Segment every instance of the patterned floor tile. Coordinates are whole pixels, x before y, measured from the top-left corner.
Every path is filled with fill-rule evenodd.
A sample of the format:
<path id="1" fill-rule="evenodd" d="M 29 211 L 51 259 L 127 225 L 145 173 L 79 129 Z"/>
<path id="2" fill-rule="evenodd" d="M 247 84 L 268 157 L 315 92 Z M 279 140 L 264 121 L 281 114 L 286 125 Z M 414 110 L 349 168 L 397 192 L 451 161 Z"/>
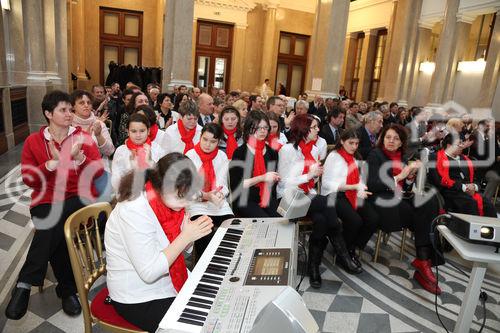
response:
<path id="1" fill-rule="evenodd" d="M 357 331 L 360 313 L 350 313 L 332 312 L 328 312 L 325 317 L 325 321 L 323 327 L 323 332 L 333 332 L 352 333 L 356 333 Z"/>
<path id="2" fill-rule="evenodd" d="M 16 212 L 17 211 L 9 210 L 7 214 L 2 218 L 5 220 L 14 223 L 22 227 L 25 227 L 28 222 L 30 221 L 30 217 Z"/>
<path id="3" fill-rule="evenodd" d="M 333 301 L 328 311 L 331 312 L 341 312 L 356 313 L 360 313 L 362 307 L 363 301 L 363 297 L 351 296 L 347 296 L 337 295 Z"/>
<path id="4" fill-rule="evenodd" d="M 49 322 L 48 321 L 44 321 L 44 322 L 30 332 L 31 333 L 64 333 L 64 331 L 57 327 L 53 325 Z M 73 332 L 77 332 L 76 330 Z"/>
<path id="5" fill-rule="evenodd" d="M 391 333 L 391 328 L 389 314 L 371 314 L 361 313 L 359 319 L 357 333 L 370 333 L 374 332 L 381 333 Z"/>
<path id="6" fill-rule="evenodd" d="M 44 289 L 43 293 L 37 293 L 33 294 L 30 298 L 29 310 L 39 316 L 45 319 L 48 319 L 62 309 L 61 299 L 56 296 L 55 289 L 55 284 Z"/>

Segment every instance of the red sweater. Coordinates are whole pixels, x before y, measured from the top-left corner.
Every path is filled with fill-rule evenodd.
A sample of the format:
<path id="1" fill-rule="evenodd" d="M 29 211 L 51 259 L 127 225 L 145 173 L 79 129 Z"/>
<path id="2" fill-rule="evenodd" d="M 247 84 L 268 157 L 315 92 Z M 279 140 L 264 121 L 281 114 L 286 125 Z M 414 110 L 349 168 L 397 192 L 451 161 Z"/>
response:
<path id="1" fill-rule="evenodd" d="M 21 158 L 21 171 L 23 182 L 33 189 L 30 208 L 41 204 L 61 202 L 71 197 L 79 196 L 91 200 L 97 195 L 93 180 L 103 174 L 104 166 L 98 149 L 91 137 L 79 127 L 70 127 L 69 134 L 60 145 L 54 142 L 56 148 L 60 153 L 59 163 L 55 171 L 51 171 L 46 168 L 46 162 L 52 159 L 49 146 L 48 146 L 50 135 L 43 126 L 38 133 L 32 133 L 25 141 Z M 84 138 L 81 149 L 86 157 L 82 165 L 77 165 L 77 162 L 71 159 L 70 151 L 80 135 Z"/>

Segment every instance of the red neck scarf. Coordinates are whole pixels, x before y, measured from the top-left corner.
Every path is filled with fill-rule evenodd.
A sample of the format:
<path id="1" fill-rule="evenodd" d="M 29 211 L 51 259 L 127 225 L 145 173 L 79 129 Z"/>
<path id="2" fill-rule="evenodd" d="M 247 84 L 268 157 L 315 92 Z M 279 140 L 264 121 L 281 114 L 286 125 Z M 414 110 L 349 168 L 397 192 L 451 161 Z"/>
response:
<path id="1" fill-rule="evenodd" d="M 234 152 L 238 147 L 237 141 L 235 137 L 235 134 L 237 130 L 237 126 L 232 130 L 227 130 L 223 125 L 223 130 L 227 137 L 226 146 L 226 153 L 229 160 L 231 160 Z"/>
<path id="2" fill-rule="evenodd" d="M 348 166 L 348 170 L 346 182 L 346 185 L 351 185 L 358 184 L 360 180 L 359 171 L 355 161 L 354 156 L 348 153 L 341 147 L 337 152 L 346 162 Z M 357 206 L 357 190 L 346 190 L 345 194 L 352 207 L 356 210 Z"/>
<path id="3" fill-rule="evenodd" d="M 438 173 L 441 177 L 441 185 L 450 189 L 456 182 L 450 177 L 449 173 L 449 169 L 450 163 L 444 149 L 438 151 L 436 165 Z M 476 192 L 473 196 L 473 198 L 476 202 L 478 209 L 479 215 L 483 217 L 484 213 L 483 199 L 480 194 Z M 473 165 L 470 159 L 466 155 L 461 155 L 467 163 L 469 172 L 469 179 L 470 183 L 473 183 L 474 175 L 474 170 Z"/>
<path id="4" fill-rule="evenodd" d="M 210 192 L 216 188 L 216 178 L 214 169 L 213 164 L 213 159 L 217 156 L 218 152 L 217 148 L 210 153 L 205 153 L 201 148 L 199 143 L 193 147 L 198 155 L 202 163 L 199 171 L 204 177 L 204 186 L 202 190 L 204 192 Z"/>
<path id="5" fill-rule="evenodd" d="M 311 152 L 314 145 L 316 141 L 310 141 L 306 144 L 304 140 L 301 140 L 298 145 L 301 149 L 302 153 L 304 157 L 304 167 L 302 173 L 302 174 L 306 174 L 309 172 L 310 166 L 317 162 L 315 158 L 313 156 Z M 304 183 L 298 186 L 304 191 L 304 193 L 308 194 L 311 189 L 314 188 L 314 179 L 310 179 L 307 183 Z"/>
<path id="6" fill-rule="evenodd" d="M 266 140 L 268 144 L 273 150 L 278 151 L 280 150 L 283 145 L 279 142 L 279 134 L 277 133 L 271 133 L 270 135 L 269 133 L 267 140 Z"/>
<path id="7" fill-rule="evenodd" d="M 178 125 L 179 132 L 181 137 L 181 140 L 185 143 L 185 147 L 183 152 L 184 154 L 191 149 L 195 148 L 194 147 L 193 139 L 195 135 L 196 131 L 196 127 L 190 130 L 186 129 L 183 124 L 182 119 L 179 119 L 177 123 Z"/>
<path id="8" fill-rule="evenodd" d="M 150 128 L 149 138 L 151 141 L 152 142 L 155 140 L 159 129 L 158 125 L 155 122 Z"/>
<path id="9" fill-rule="evenodd" d="M 267 172 L 264 157 L 263 151 L 265 147 L 265 140 L 257 140 L 254 136 L 250 136 L 248 140 L 248 145 L 254 149 L 255 153 L 253 167 L 253 173 L 252 177 L 256 177 L 264 174 Z M 270 191 L 267 182 L 261 182 L 256 185 L 260 190 L 260 204 L 259 202 L 260 207 L 267 207 L 269 203 L 270 195 Z"/>
<path id="10" fill-rule="evenodd" d="M 128 149 L 136 154 L 136 158 L 138 165 L 138 166 L 141 170 L 146 169 L 150 166 L 149 165 L 146 159 L 146 152 L 144 148 L 144 144 L 149 144 L 147 145 L 151 146 L 151 141 L 148 136 L 145 143 L 143 144 L 138 145 L 132 142 L 131 138 L 126 139 L 125 143 Z"/>
<path id="11" fill-rule="evenodd" d="M 181 232 L 181 226 L 185 212 L 185 210 L 175 211 L 166 206 L 157 192 L 152 186 L 151 182 L 147 182 L 145 186 L 148 201 L 170 243 L 172 243 Z M 169 267 L 169 272 L 173 285 L 177 292 L 179 292 L 184 284 L 188 277 L 187 270 L 182 252 Z"/>
<path id="12" fill-rule="evenodd" d="M 402 172 L 403 165 L 401 160 L 402 158 L 402 154 L 400 150 L 394 151 L 393 152 L 389 151 L 384 148 L 382 148 L 384 155 L 392 161 L 392 176 L 394 177 L 398 175 Z M 403 182 L 404 181 L 401 181 L 397 183 L 399 187 L 402 188 Z"/>

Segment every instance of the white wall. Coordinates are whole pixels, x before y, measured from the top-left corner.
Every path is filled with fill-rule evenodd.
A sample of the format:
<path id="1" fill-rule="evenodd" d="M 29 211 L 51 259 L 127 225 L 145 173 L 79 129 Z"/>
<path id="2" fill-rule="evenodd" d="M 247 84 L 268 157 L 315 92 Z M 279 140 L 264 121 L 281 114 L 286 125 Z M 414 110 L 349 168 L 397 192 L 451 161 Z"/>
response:
<path id="1" fill-rule="evenodd" d="M 478 99 L 482 80 L 483 72 L 477 73 L 471 73 L 457 72 L 455 87 L 453 97 L 454 102 L 458 103 L 470 110 L 472 108 L 479 106 Z"/>

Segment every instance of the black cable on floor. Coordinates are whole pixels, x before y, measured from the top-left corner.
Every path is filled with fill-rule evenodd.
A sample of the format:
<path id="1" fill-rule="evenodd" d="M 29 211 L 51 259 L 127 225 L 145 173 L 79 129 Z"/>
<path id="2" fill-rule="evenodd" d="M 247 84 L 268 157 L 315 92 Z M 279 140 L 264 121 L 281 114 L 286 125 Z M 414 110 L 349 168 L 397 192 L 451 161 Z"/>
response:
<path id="1" fill-rule="evenodd" d="M 305 247 L 305 246 L 302 242 L 298 242 L 298 244 L 302 247 L 304 255 L 304 266 L 302 273 L 301 278 L 296 288 L 297 293 L 298 292 L 301 284 L 305 277 L 306 272 L 307 268 L 307 253 Z"/>

